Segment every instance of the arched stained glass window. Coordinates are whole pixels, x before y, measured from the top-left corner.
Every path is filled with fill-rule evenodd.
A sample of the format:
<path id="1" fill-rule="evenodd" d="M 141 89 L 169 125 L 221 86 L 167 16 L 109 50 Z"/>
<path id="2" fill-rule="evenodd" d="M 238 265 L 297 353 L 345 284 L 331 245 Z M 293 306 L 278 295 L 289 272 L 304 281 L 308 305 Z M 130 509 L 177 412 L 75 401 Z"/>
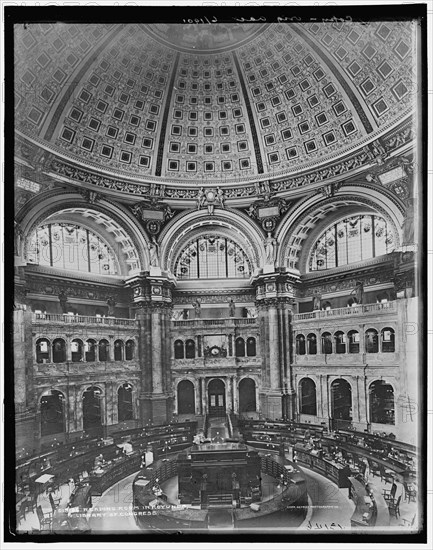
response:
<path id="1" fill-rule="evenodd" d="M 249 259 L 243 249 L 235 242 L 227 238 L 215 235 L 205 235 L 196 239 L 188 244 L 179 257 L 175 266 L 175 274 L 178 279 L 195 279 L 248 278 L 251 274 L 251 264 Z"/>
<path id="2" fill-rule="evenodd" d="M 38 227 L 30 239 L 28 254 L 29 261 L 36 264 L 50 266 L 69 270 L 112 275 L 117 273 L 115 256 L 113 251 L 101 238 L 90 231 L 77 225 L 68 223 L 53 223 Z"/>
<path id="3" fill-rule="evenodd" d="M 379 216 L 373 215 L 359 215 L 341 220 L 325 230 L 314 246 L 309 259 L 309 271 L 324 270 L 346 265 L 390 253 L 395 249 L 395 239 L 391 228 L 387 222 Z"/>

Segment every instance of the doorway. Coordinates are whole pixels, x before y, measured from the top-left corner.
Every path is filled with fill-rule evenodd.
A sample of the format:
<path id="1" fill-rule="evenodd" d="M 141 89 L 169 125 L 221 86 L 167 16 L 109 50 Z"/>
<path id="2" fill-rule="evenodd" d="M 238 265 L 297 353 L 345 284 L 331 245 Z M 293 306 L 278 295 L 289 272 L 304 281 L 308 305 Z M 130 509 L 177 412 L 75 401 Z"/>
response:
<path id="1" fill-rule="evenodd" d="M 331 396 L 332 416 L 334 428 L 344 428 L 350 425 L 352 418 L 352 403 L 351 386 L 345 379 L 335 379 L 331 385 Z"/>
<path id="2" fill-rule="evenodd" d="M 178 384 L 177 391 L 178 414 L 195 414 L 194 393 L 194 387 L 192 382 L 188 380 L 183 380 Z"/>
<path id="3" fill-rule="evenodd" d="M 246 378 L 241 380 L 239 384 L 239 413 L 256 412 L 256 386 L 254 380 L 249 378 Z"/>
<path id="4" fill-rule="evenodd" d="M 226 412 L 225 391 L 225 385 L 223 381 L 219 379 L 214 379 L 209 382 L 208 388 L 208 395 L 209 415 L 214 416 L 225 416 Z"/>
<path id="5" fill-rule="evenodd" d="M 95 386 L 91 386 L 83 393 L 83 427 L 84 431 L 94 434 L 98 434 L 102 429 L 101 402 L 102 393 L 101 389 Z"/>

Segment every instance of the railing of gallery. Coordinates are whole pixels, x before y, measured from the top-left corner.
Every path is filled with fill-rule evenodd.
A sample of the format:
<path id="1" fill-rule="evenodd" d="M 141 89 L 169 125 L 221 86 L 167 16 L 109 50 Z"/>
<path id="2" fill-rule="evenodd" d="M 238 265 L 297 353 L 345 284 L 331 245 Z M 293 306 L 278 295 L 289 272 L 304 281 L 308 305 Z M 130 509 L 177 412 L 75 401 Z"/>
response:
<path id="1" fill-rule="evenodd" d="M 305 313 L 295 314 L 293 316 L 293 320 L 318 319 L 347 316 L 353 316 L 370 314 L 395 312 L 397 308 L 395 301 L 376 304 L 361 305 L 350 307 L 345 307 Z"/>
<path id="2" fill-rule="evenodd" d="M 229 318 L 211 319 L 207 319 L 197 318 L 199 319 L 178 320 L 174 321 L 174 327 L 192 327 L 200 325 L 201 326 L 218 326 L 230 324 L 234 324 L 236 326 L 248 325 L 252 325 L 256 324 L 257 320 L 256 318 Z"/>
<path id="3" fill-rule="evenodd" d="M 112 325 L 130 327 L 135 327 L 136 323 L 135 319 L 130 319 L 110 317 L 103 317 L 89 316 L 66 314 L 36 313 L 33 316 L 33 321 L 42 322 L 55 322 L 65 324 L 65 323 L 76 324 L 74 323 L 85 324 Z"/>

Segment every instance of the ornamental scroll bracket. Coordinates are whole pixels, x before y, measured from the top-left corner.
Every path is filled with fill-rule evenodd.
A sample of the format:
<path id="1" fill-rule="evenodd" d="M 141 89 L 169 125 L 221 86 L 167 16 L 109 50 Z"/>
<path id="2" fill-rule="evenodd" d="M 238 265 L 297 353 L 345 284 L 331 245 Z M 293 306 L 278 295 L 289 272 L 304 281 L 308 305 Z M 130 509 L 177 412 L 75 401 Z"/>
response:
<path id="1" fill-rule="evenodd" d="M 214 215 L 215 206 L 224 209 L 225 207 L 225 193 L 219 186 L 216 190 L 210 189 L 205 192 L 202 186 L 197 193 L 196 202 L 197 210 L 207 208 L 209 215 Z"/>
<path id="2" fill-rule="evenodd" d="M 370 183 L 374 183 L 382 186 L 388 189 L 396 195 L 402 200 L 405 201 L 410 197 L 413 180 L 413 174 L 416 168 L 415 162 L 409 158 L 405 157 L 399 157 L 391 159 L 383 165 L 372 170 L 365 175 L 365 179 Z"/>
<path id="3" fill-rule="evenodd" d="M 102 199 L 102 195 L 94 191 L 86 189 L 82 189 L 81 194 L 86 201 L 90 204 L 94 204 L 98 201 Z"/>
<path id="4" fill-rule="evenodd" d="M 153 196 L 149 199 L 144 200 L 130 207 L 132 212 L 135 216 L 138 219 L 144 223 L 147 230 L 150 234 L 154 236 L 160 233 L 162 225 L 174 216 L 174 213 L 170 206 L 161 202 L 158 197 Z"/>
<path id="5" fill-rule="evenodd" d="M 274 231 L 279 220 L 284 213 L 288 211 L 291 203 L 282 198 L 276 198 L 272 199 L 268 199 L 257 201 L 251 205 L 247 210 L 247 214 L 252 218 L 257 220 L 261 224 L 263 229 L 267 232 L 272 232 Z"/>
<path id="6" fill-rule="evenodd" d="M 344 184 L 341 182 L 335 182 L 323 186 L 321 187 L 320 188 L 318 192 L 322 194 L 325 198 L 329 198 L 334 196 L 342 186 Z"/>

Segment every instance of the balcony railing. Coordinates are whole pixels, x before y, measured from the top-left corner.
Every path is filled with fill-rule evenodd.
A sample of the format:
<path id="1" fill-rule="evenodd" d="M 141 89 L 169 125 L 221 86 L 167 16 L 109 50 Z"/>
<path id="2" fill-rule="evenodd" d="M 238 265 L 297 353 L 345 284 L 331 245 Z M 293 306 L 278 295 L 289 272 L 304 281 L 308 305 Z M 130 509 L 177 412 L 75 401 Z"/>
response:
<path id="1" fill-rule="evenodd" d="M 137 322 L 133 319 L 118 318 L 110 317 L 100 317 L 64 314 L 45 314 L 35 313 L 33 316 L 33 322 L 46 322 L 67 324 L 65 323 L 74 324 L 85 324 L 108 325 L 113 326 L 113 325 L 129 327 L 135 327 Z"/>
<path id="2" fill-rule="evenodd" d="M 248 325 L 252 325 L 256 324 L 257 320 L 256 318 L 225 318 L 207 319 L 197 318 L 199 319 L 178 320 L 174 321 L 174 327 L 178 327 L 191 328 L 195 326 L 224 326 L 232 324 L 236 326 Z"/>
<path id="3" fill-rule="evenodd" d="M 387 313 L 396 311 L 396 301 L 387 302 L 378 304 L 369 304 L 350 307 L 346 307 L 331 309 L 320 311 L 315 311 L 307 313 L 294 314 L 293 319 L 295 321 L 303 320 L 320 319 L 336 317 L 355 316 L 362 315 Z"/>

